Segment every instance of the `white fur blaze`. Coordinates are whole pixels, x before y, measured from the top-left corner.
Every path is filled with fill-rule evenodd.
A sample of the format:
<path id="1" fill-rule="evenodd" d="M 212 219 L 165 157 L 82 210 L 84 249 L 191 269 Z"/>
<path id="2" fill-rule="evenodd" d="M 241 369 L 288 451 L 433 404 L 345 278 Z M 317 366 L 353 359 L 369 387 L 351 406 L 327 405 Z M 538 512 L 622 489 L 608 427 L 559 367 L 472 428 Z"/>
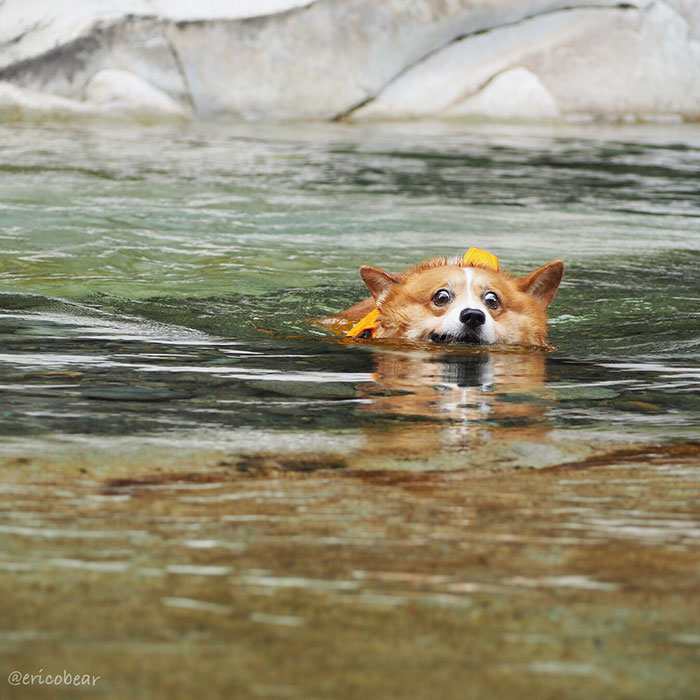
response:
<path id="1" fill-rule="evenodd" d="M 480 291 L 475 281 L 475 268 L 468 267 L 463 269 L 465 276 L 465 289 L 455 296 L 450 309 L 442 319 L 439 332 L 446 335 L 459 336 L 464 330 L 464 325 L 460 319 L 462 311 L 469 308 L 481 310 L 485 315 L 485 321 L 479 330 L 481 342 L 491 344 L 496 341 L 496 330 L 494 321 L 489 309 L 482 303 Z"/>

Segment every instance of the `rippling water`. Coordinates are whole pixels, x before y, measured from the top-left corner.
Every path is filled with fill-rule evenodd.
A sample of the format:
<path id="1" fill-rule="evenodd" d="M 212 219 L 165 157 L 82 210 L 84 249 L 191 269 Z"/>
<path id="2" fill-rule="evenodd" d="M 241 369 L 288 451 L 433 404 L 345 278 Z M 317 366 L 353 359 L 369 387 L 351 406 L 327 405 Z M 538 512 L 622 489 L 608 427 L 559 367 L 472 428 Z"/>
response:
<path id="1" fill-rule="evenodd" d="M 537 687 L 537 697 L 590 697 L 592 688 L 611 697 L 692 697 L 698 681 L 700 338 L 700 131 L 696 128 L 496 128 L 423 123 L 410 125 L 197 126 L 176 130 L 21 125 L 0 127 L 0 537 L 0 648 L 13 669 L 103 673 L 102 693 L 124 698 L 138 682 L 143 692 L 187 697 L 202 690 L 243 697 L 437 697 L 498 697 Z M 397 271 L 432 254 L 458 254 L 473 245 L 495 252 L 507 270 L 521 275 L 553 258 L 566 260 L 565 280 L 551 310 L 552 354 L 342 343 L 310 321 L 339 310 L 366 296 L 356 269 L 365 262 Z M 44 697 L 36 686 L 12 689 L 17 696 Z M 295 663 L 286 650 L 291 643 L 309 652 Z M 160 673 L 140 658 L 149 654 Z"/>

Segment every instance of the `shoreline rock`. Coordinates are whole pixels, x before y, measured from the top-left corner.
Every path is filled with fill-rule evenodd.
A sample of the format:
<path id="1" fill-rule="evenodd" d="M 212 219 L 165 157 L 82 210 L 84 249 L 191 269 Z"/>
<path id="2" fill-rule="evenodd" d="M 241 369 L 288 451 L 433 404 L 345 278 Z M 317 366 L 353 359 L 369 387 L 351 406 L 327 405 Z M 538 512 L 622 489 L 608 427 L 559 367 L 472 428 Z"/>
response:
<path id="1" fill-rule="evenodd" d="M 597 119 L 671 121 L 700 119 L 700 11 L 698 0 L 670 0 L 621 5 L 610 0 L 570 3 L 554 0 L 500 0 L 485 7 L 474 0 L 419 0 L 408 5 L 400 0 L 274 0 L 233 3 L 223 15 L 220 2 L 202 0 L 194 10 L 189 3 L 154 0 L 104 1 L 97 9 L 87 0 L 68 6 L 61 2 L 29 4 L 7 0 L 0 9 L 0 119 L 110 117 L 142 120 L 206 118 L 252 121 L 318 120 L 390 120 L 428 117 L 551 120 Z"/>

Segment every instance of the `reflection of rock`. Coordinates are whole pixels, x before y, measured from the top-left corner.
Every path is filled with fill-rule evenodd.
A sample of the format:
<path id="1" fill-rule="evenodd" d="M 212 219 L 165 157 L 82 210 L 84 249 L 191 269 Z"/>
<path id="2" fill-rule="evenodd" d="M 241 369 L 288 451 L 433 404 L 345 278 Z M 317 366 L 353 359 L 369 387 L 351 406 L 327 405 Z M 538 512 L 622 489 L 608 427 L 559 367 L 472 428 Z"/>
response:
<path id="1" fill-rule="evenodd" d="M 700 11 L 697 3 L 672 0 L 634 6 L 607 0 L 565 2 L 561 0 L 505 0 L 485 5 L 472 0 L 404 2 L 400 0 L 273 0 L 227 4 L 206 0 L 196 4 L 155 0 L 31 3 L 7 0 L 0 5 L 0 80 L 35 92 L 22 94 L 5 87 L 0 95 L 0 111 L 60 113 L 146 115 L 223 114 L 245 119 L 327 119 L 350 113 L 356 119 L 475 114 L 505 118 L 550 118 L 558 116 L 700 116 Z M 75 104 L 57 103 L 57 97 L 73 100 Z"/>

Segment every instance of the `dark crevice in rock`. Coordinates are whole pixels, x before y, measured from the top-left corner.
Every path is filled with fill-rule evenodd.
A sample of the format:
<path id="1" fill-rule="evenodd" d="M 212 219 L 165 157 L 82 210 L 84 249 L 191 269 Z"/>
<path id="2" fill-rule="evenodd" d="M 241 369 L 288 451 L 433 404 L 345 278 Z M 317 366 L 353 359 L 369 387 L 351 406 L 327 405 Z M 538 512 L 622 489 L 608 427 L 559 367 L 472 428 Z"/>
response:
<path id="1" fill-rule="evenodd" d="M 365 98 L 359 102 L 351 106 L 342 112 L 339 113 L 332 117 L 331 117 L 330 121 L 335 122 L 341 121 L 343 120 L 354 112 L 371 102 L 375 98 L 378 93 L 375 93 Z"/>
<path id="2" fill-rule="evenodd" d="M 185 97 L 193 113 L 197 112 L 194 96 L 189 83 L 185 69 L 178 52 L 173 43 L 168 31 L 168 27 L 163 26 L 163 35 L 167 43 L 177 70 L 182 81 Z"/>
<path id="3" fill-rule="evenodd" d="M 237 23 L 260 24 L 264 23 L 270 20 L 274 20 L 307 11 L 319 3 L 319 0 L 315 0 L 305 5 L 295 6 L 268 13 L 249 15 L 238 17 L 231 17 L 217 18 L 168 20 L 178 29 L 185 29 L 191 27 L 201 27 L 208 24 L 219 23 Z"/>

